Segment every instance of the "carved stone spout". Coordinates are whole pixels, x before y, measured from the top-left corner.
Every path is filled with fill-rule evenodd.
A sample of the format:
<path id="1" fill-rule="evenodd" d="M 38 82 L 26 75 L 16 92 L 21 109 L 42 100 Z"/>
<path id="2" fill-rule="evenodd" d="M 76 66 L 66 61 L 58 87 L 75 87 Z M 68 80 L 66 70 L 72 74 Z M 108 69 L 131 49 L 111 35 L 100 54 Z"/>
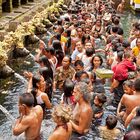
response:
<path id="1" fill-rule="evenodd" d="M 7 78 L 11 76 L 16 72 L 7 65 L 4 65 L 4 66 L 0 68 L 0 79 L 1 79 Z"/>

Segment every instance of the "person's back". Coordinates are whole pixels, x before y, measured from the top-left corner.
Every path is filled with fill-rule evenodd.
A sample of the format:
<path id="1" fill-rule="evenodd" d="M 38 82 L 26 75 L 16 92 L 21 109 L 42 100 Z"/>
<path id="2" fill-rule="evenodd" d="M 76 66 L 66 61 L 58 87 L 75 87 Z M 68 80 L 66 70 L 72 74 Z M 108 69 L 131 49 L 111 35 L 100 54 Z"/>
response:
<path id="1" fill-rule="evenodd" d="M 13 128 L 13 133 L 16 137 L 17 136 L 23 133 L 24 131 L 25 135 L 26 140 L 35 140 L 39 139 L 40 132 L 42 120 L 43 120 L 43 111 L 41 107 L 39 106 L 33 107 L 34 103 L 34 98 L 32 94 L 28 93 L 25 93 L 21 95 L 19 99 L 19 112 L 20 116 L 17 120 Z"/>
<path id="2" fill-rule="evenodd" d="M 99 127 L 100 135 L 103 140 L 111 140 L 118 139 L 118 136 L 121 134 L 119 129 L 115 128 L 117 124 L 117 117 L 112 115 L 108 115 L 108 117 L 106 119 L 106 126 L 101 126 Z"/>
<path id="3" fill-rule="evenodd" d="M 125 94 L 122 98 L 120 102 L 125 106 L 126 110 L 125 114 L 123 119 L 125 120 L 126 118 L 131 112 L 135 107 L 140 105 L 140 79 L 137 79 L 134 83 L 135 92 L 134 95 L 129 95 Z"/>
<path id="4" fill-rule="evenodd" d="M 126 118 L 131 112 L 135 107 L 140 105 L 140 95 L 134 95 L 136 94 L 132 95 L 124 95 L 123 97 L 123 101 L 122 101 L 126 108 L 126 113 L 124 117 L 124 121 Z"/>
<path id="5" fill-rule="evenodd" d="M 102 139 L 105 140 L 111 140 L 115 139 L 115 138 L 120 132 L 120 130 L 116 128 L 115 128 L 111 130 L 106 128 L 108 127 L 104 126 L 101 126 L 100 129 L 101 132 L 100 132 L 102 136 Z"/>
<path id="6" fill-rule="evenodd" d="M 70 123 L 67 123 L 67 129 L 63 126 L 59 126 L 58 129 L 57 127 L 53 133 L 53 137 L 51 137 L 47 140 L 69 140 L 71 136 L 72 131 L 72 127 Z"/>
<path id="7" fill-rule="evenodd" d="M 30 127 L 25 131 L 25 135 L 27 139 L 28 140 L 28 139 L 31 140 L 37 140 L 37 138 L 38 138 L 40 134 L 41 124 L 43 117 L 43 111 L 41 107 L 42 106 L 37 105 L 37 106 L 33 108 L 33 112 L 29 115 L 31 116 L 28 116 L 24 119 L 28 119 L 29 123 L 30 123 Z"/>

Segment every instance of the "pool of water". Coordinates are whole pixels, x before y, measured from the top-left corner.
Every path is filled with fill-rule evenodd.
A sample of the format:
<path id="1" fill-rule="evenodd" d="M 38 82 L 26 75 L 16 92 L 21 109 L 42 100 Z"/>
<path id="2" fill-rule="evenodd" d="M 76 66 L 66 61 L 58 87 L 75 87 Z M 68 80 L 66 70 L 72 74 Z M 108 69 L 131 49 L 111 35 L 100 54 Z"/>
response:
<path id="1" fill-rule="evenodd" d="M 16 60 L 12 60 L 11 64 L 15 64 L 11 66 L 15 70 L 17 74 L 14 76 L 5 80 L 0 80 L 0 93 L 1 91 L 0 100 L 0 104 L 6 108 L 14 118 L 17 118 L 18 114 L 18 96 L 26 91 L 27 84 L 26 81 L 22 75 L 23 71 L 26 70 L 34 72 L 38 69 L 38 64 L 33 61 L 32 57 L 29 57 L 25 58 Z M 9 119 L 0 111 L 0 140 L 2 139 L 3 140 L 22 140 L 18 137 L 14 137 L 12 134 L 12 126 L 14 123 L 14 121 Z M 122 25 L 125 32 L 125 38 L 128 37 L 131 25 L 133 21 L 140 19 L 140 16 L 136 16 L 134 15 L 130 12 L 125 12 L 125 14 L 121 16 Z M 53 130 L 55 126 L 51 118 L 51 110 L 46 111 L 48 112 L 47 119 L 43 120 L 42 129 L 42 134 L 41 132 L 42 138 L 43 140 L 47 140 L 48 137 Z M 93 138 L 99 140 L 97 128 L 93 125 L 92 124 L 90 132 L 85 136 L 87 140 L 92 140 Z M 112 106 L 106 105 L 104 115 L 103 114 L 101 125 L 104 125 L 106 116 L 109 114 L 114 114 L 116 109 Z M 53 104 L 55 104 L 59 103 L 60 95 L 54 95 L 53 102 Z M 106 94 L 109 99 L 112 95 L 106 87 Z M 123 125 L 120 123 L 118 123 L 118 127 L 123 130 L 124 130 Z"/>

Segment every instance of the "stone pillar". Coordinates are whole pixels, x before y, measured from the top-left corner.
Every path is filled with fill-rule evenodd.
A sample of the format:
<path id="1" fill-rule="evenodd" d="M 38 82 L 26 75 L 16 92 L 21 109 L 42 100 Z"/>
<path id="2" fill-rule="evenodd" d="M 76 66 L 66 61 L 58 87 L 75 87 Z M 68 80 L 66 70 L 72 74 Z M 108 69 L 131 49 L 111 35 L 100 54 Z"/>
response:
<path id="1" fill-rule="evenodd" d="M 7 12 L 11 12 L 13 7 L 12 4 L 12 0 L 6 0 L 6 2 L 2 4 L 2 11 Z"/>
<path id="2" fill-rule="evenodd" d="M 27 4 L 28 2 L 28 0 L 21 0 L 21 4 Z"/>
<path id="3" fill-rule="evenodd" d="M 13 2 L 12 1 L 13 7 L 16 7 L 16 9 L 19 5 L 20 7 L 20 0 L 12 0 Z"/>
<path id="4" fill-rule="evenodd" d="M 0 0 L 0 18 L 2 15 L 2 0 Z"/>

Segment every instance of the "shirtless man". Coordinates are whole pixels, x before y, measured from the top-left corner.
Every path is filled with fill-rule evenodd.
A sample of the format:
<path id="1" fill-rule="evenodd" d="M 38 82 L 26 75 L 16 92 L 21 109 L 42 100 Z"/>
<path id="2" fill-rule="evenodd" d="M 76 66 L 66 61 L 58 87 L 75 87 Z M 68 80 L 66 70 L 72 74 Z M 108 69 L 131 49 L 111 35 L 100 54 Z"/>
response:
<path id="1" fill-rule="evenodd" d="M 59 106 L 55 106 L 52 114 L 52 117 L 54 121 L 57 125 L 55 129 L 51 135 L 49 136 L 48 140 L 69 140 L 71 136 L 72 130 L 72 126 L 70 122 L 69 121 L 71 118 L 71 109 L 67 106 L 61 105 L 57 105 Z"/>
<path id="2" fill-rule="evenodd" d="M 84 133 L 88 132 L 90 125 L 92 121 L 92 118 L 93 114 L 91 106 L 89 100 L 90 100 L 90 96 L 88 86 L 87 84 L 83 82 L 80 82 L 76 84 L 73 91 L 73 94 L 77 103 L 75 108 L 73 112 L 73 120 L 75 121 L 70 121 L 72 125 L 73 130 L 79 134 L 86 134 Z"/>
<path id="3" fill-rule="evenodd" d="M 19 112 L 20 116 L 17 120 L 14 126 L 13 127 L 13 134 L 16 136 L 20 135 L 21 133 L 25 132 L 25 136 L 26 140 L 40 140 L 39 136 L 40 134 L 41 125 L 43 118 L 43 111 L 41 107 L 37 105 L 36 107 L 33 107 L 34 103 L 34 98 L 32 94 L 28 93 L 26 93 L 22 94 L 19 98 Z"/>
<path id="4" fill-rule="evenodd" d="M 117 12 L 122 13 L 123 13 L 125 4 L 125 0 L 122 0 L 120 4 L 119 4 L 117 8 Z"/>
<path id="5" fill-rule="evenodd" d="M 121 104 L 125 106 L 126 110 L 123 117 L 124 122 L 128 116 L 135 107 L 140 105 L 140 78 L 138 79 L 134 82 L 134 85 L 135 91 L 134 95 L 130 95 L 124 94 L 120 102 Z"/>

